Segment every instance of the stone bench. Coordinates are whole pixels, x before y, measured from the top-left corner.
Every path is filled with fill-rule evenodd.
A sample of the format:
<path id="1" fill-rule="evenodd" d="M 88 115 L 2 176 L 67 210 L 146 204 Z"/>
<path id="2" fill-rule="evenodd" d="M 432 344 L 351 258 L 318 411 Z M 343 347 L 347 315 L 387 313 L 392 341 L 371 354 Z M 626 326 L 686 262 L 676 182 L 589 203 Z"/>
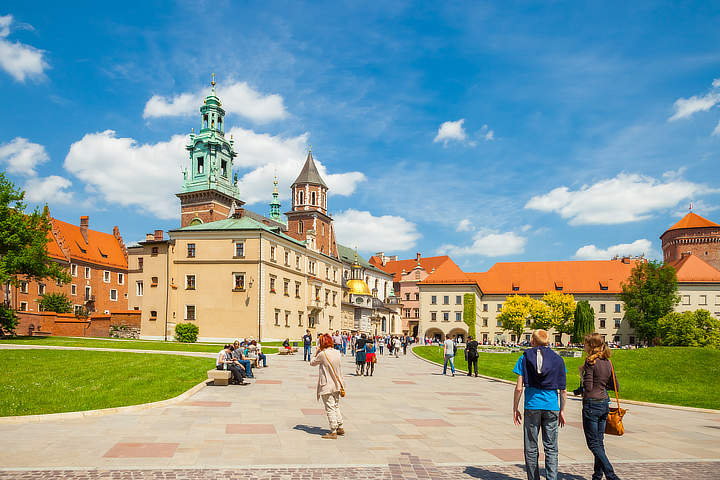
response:
<path id="1" fill-rule="evenodd" d="M 222 386 L 227 386 L 229 383 L 229 381 L 232 377 L 232 372 L 229 370 L 221 370 L 213 369 L 207 371 L 208 379 L 213 381 L 213 385 Z"/>
<path id="2" fill-rule="evenodd" d="M 278 347 L 278 355 L 286 355 L 290 354 L 290 350 L 292 350 L 292 353 L 296 353 L 298 350 L 298 348 L 296 347 L 292 347 L 291 349 L 287 349 L 281 346 L 282 347 Z"/>

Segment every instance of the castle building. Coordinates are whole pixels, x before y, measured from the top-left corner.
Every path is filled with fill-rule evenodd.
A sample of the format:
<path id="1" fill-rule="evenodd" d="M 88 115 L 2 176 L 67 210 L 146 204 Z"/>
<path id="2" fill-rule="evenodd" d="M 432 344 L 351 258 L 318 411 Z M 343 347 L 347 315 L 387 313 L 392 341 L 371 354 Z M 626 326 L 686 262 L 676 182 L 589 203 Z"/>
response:
<path id="1" fill-rule="evenodd" d="M 665 263 L 671 263 L 679 261 L 685 253 L 690 253 L 702 259 L 716 269 L 720 269 L 720 225 L 704 218 L 690 211 L 679 221 L 662 234 L 660 238 Z"/>
<path id="2" fill-rule="evenodd" d="M 326 332 L 341 328 L 342 264 L 338 257 L 332 221 L 327 209 L 327 187 L 320 175 L 310 152 L 300 174 L 292 186 L 292 205 L 287 224 L 281 219 L 276 180 L 268 218 L 245 208 L 235 179 L 231 179 L 235 154 L 232 140 L 225 139 L 222 103 L 215 93 L 213 79 L 212 90 L 201 107 L 201 128 L 198 134 L 191 133 L 189 142 L 190 168 L 185 172 L 182 190 L 177 195 L 181 201 L 181 225 L 166 237 L 160 230 L 129 249 L 130 308 L 141 310 L 141 337 L 153 339 L 173 338 L 176 324 L 185 322 L 198 324 L 200 341 L 224 341 L 244 336 L 267 340 L 299 339 L 308 328 L 316 332 Z"/>

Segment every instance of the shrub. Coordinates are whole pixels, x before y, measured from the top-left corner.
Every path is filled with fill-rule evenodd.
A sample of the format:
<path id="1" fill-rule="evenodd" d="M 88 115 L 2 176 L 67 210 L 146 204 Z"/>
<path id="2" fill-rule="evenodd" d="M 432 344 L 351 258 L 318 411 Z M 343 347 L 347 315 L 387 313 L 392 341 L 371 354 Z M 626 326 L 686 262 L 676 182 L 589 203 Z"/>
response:
<path id="1" fill-rule="evenodd" d="M 659 319 L 658 323 L 659 343 L 666 346 L 674 346 L 709 347 L 720 348 L 720 322 L 712 316 L 709 311 L 700 309 L 701 310 L 691 311 L 680 313 L 676 312 L 672 312 Z"/>
<path id="2" fill-rule="evenodd" d="M 72 303 L 68 297 L 63 293 L 42 294 L 39 303 L 43 311 L 58 313 L 69 313 L 73 311 Z"/>
<path id="3" fill-rule="evenodd" d="M 198 326 L 194 324 L 188 323 L 180 323 L 175 326 L 175 337 L 177 341 L 187 343 L 193 343 L 197 341 L 199 330 Z"/>

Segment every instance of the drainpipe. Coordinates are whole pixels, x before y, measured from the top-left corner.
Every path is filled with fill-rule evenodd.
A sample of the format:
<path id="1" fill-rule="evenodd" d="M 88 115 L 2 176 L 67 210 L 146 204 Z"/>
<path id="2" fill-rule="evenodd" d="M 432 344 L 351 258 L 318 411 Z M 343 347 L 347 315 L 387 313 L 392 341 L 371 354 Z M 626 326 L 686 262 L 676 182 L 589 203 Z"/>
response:
<path id="1" fill-rule="evenodd" d="M 263 234 L 259 233 L 259 252 L 258 275 L 258 333 L 258 342 L 262 342 L 261 329 L 261 298 L 263 289 L 262 288 L 262 266 L 263 262 L 262 251 L 262 235 Z"/>
<path id="2" fill-rule="evenodd" d="M 167 245 L 166 258 L 166 292 L 165 315 L 165 322 L 164 337 L 164 341 L 167 341 L 168 314 L 169 296 L 169 264 L 170 246 L 169 241 Z"/>

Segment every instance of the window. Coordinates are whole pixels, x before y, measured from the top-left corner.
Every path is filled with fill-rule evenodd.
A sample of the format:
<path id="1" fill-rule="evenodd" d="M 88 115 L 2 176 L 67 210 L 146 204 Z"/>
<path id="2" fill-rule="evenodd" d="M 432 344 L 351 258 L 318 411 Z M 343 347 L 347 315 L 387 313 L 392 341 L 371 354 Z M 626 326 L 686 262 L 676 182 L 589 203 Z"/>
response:
<path id="1" fill-rule="evenodd" d="M 290 327 L 289 321 L 290 317 L 290 313 L 289 311 L 285 311 L 285 327 Z"/>
<path id="2" fill-rule="evenodd" d="M 329 292 L 326 288 L 325 293 L 325 305 L 329 305 Z"/>
<path id="3" fill-rule="evenodd" d="M 90 267 L 85 267 L 84 269 L 84 273 L 85 279 L 90 279 L 91 277 L 91 271 Z"/>
<path id="4" fill-rule="evenodd" d="M 188 243 L 187 246 L 187 257 L 190 258 L 194 258 L 196 255 L 196 245 L 193 243 Z"/>
<path id="5" fill-rule="evenodd" d="M 44 295 L 46 291 L 46 285 L 43 283 L 39 283 L 38 286 L 38 294 L 40 295 Z"/>
<path id="6" fill-rule="evenodd" d="M 414 317 L 415 318 L 419 318 L 419 309 L 415 308 L 417 309 L 413 309 Z"/>
<path id="7" fill-rule="evenodd" d="M 599 306 L 600 308 L 599 313 L 605 313 L 606 311 L 606 305 L 604 304 L 600 304 Z"/>
<path id="8" fill-rule="evenodd" d="M 336 282 L 337 282 L 337 269 L 333 269 L 333 281 Z"/>
<path id="9" fill-rule="evenodd" d="M 462 296 L 458 295 L 457 297 L 456 295 L 456 305 L 461 305 L 462 303 Z"/>
<path id="10" fill-rule="evenodd" d="M 437 304 L 437 296 L 433 295 L 432 297 L 431 295 L 431 304 Z"/>
<path id="11" fill-rule="evenodd" d="M 275 326 L 279 326 L 279 317 L 280 311 L 276 309 L 274 315 L 274 324 Z"/>
<path id="12" fill-rule="evenodd" d="M 276 246 L 272 245 L 271 244 L 270 251 L 270 257 L 271 261 L 276 261 Z"/>
<path id="13" fill-rule="evenodd" d="M 110 300 L 113 301 L 117 301 L 117 297 L 118 297 L 117 293 L 118 293 L 116 289 L 111 289 L 110 292 Z"/>
<path id="14" fill-rule="evenodd" d="M 75 264 L 71 264 L 71 275 L 75 277 L 77 277 L 77 265 Z"/>
<path id="15" fill-rule="evenodd" d="M 151 256 L 157 256 L 159 252 L 159 251 L 158 247 L 152 247 L 151 252 Z"/>
<path id="16" fill-rule="evenodd" d="M 331 331 L 332 329 L 332 325 L 334 317 L 333 316 L 329 316 L 329 327 Z"/>
<path id="17" fill-rule="evenodd" d="M 519 291 L 519 285 L 512 285 L 512 291 Z"/>
<path id="18" fill-rule="evenodd" d="M 315 300 L 319 302 L 320 300 L 320 294 L 321 288 L 319 287 L 315 287 Z"/>
<path id="19" fill-rule="evenodd" d="M 275 280 L 277 280 L 273 277 L 270 277 L 270 293 L 275 293 Z"/>
<path id="20" fill-rule="evenodd" d="M 298 231 L 299 233 L 303 233 L 303 224 L 301 220 L 298 224 Z"/>
<path id="21" fill-rule="evenodd" d="M 488 319 L 487 317 L 483 317 L 482 322 L 482 326 L 484 327 L 488 327 Z"/>
<path id="22" fill-rule="evenodd" d="M 403 310 L 405 310 L 405 316 L 406 318 L 410 318 L 410 309 L 408 308 Z"/>
<path id="23" fill-rule="evenodd" d="M 316 192 L 311 192 L 311 205 L 316 205 Z"/>
<path id="24" fill-rule="evenodd" d="M 720 295 L 716 295 L 715 298 L 715 305 L 720 305 Z"/>
<path id="25" fill-rule="evenodd" d="M 296 255 L 296 269 L 300 270 L 301 269 L 300 260 L 300 256 L 298 255 Z"/>
<path id="26" fill-rule="evenodd" d="M 104 271 L 103 274 L 103 279 L 104 283 L 110 283 L 110 277 L 111 275 L 109 271 Z"/>
<path id="27" fill-rule="evenodd" d="M 682 298 L 682 304 L 685 305 L 690 305 L 690 296 L 688 295 L 683 295 Z"/>
<path id="28" fill-rule="evenodd" d="M 285 296 L 289 296 L 289 288 L 290 280 L 288 279 L 284 279 L 284 294 Z"/>
<path id="29" fill-rule="evenodd" d="M 222 160 L 221 163 L 220 173 L 222 177 L 227 177 L 227 162 L 226 160 Z"/>
<path id="30" fill-rule="evenodd" d="M 203 174 L 204 172 L 204 158 L 202 157 L 197 157 L 197 174 Z M 205 126 L 207 126 L 207 116 L 204 116 Z"/>
<path id="31" fill-rule="evenodd" d="M 143 257 L 138 257 L 138 269 L 141 270 L 143 269 Z"/>
<path id="32" fill-rule="evenodd" d="M 300 291 L 301 283 L 296 281 L 295 284 L 295 296 L 296 298 L 300 298 Z"/>
<path id="33" fill-rule="evenodd" d="M 497 327 L 502 327 L 502 323 L 501 320 L 497 320 Z"/>
<path id="34" fill-rule="evenodd" d="M 235 245 L 235 257 L 240 258 L 244 257 L 244 242 L 236 242 Z"/>
<path id="35" fill-rule="evenodd" d="M 443 320 L 444 322 L 448 322 L 449 320 L 449 312 L 443 312 Z"/>
<path id="36" fill-rule="evenodd" d="M 330 278 L 330 271 L 329 267 L 326 267 L 326 279 L 329 280 Z"/>
<path id="37" fill-rule="evenodd" d="M 600 318 L 599 320 L 601 330 L 602 329 L 606 328 L 606 320 L 605 318 Z"/>
<path id="38" fill-rule="evenodd" d="M 20 306 L 19 310 L 22 311 L 28 311 L 28 303 L 24 301 L 22 301 L 21 303 L 20 301 Z"/>
<path id="39" fill-rule="evenodd" d="M 629 339 L 629 344 L 635 344 L 635 338 L 634 336 L 630 336 Z"/>
<path id="40" fill-rule="evenodd" d="M 620 313 L 621 311 L 621 304 L 615 304 L 614 309 L 614 313 Z"/>
<path id="41" fill-rule="evenodd" d="M 431 321 L 437 321 L 437 312 L 431 312 Z"/>
<path id="42" fill-rule="evenodd" d="M 90 286 L 86 286 L 85 289 L 85 298 L 84 296 L 85 301 L 90 301 L 92 298 L 91 292 L 91 288 Z"/>
<path id="43" fill-rule="evenodd" d="M 137 281 L 136 284 L 136 296 L 143 296 L 143 282 L 141 281 Z"/>
<path id="44" fill-rule="evenodd" d="M 185 308 L 185 320 L 196 320 L 196 310 L 194 305 L 186 305 Z"/>
<path id="45" fill-rule="evenodd" d="M 77 285 L 73 284 L 71 284 L 71 295 L 77 295 Z"/>
<path id="46" fill-rule="evenodd" d="M 157 320 L 157 311 L 153 310 L 151 310 L 150 313 L 150 320 Z"/>
<path id="47" fill-rule="evenodd" d="M 707 295 L 700 295 L 699 298 L 699 305 L 707 305 Z"/>
<path id="48" fill-rule="evenodd" d="M 408 300 L 409 302 L 410 298 L 410 293 L 406 293 L 405 296 L 407 301 Z"/>
<path id="49" fill-rule="evenodd" d="M 313 275 L 315 274 L 315 262 L 313 261 L 309 261 L 309 273 Z"/>
<path id="50" fill-rule="evenodd" d="M 287 266 L 289 266 L 289 252 L 286 251 L 284 254 L 284 264 Z"/>
<path id="51" fill-rule="evenodd" d="M 303 191 L 299 191 L 298 200 L 300 202 L 298 202 L 301 206 L 304 202 L 304 193 Z"/>
<path id="52" fill-rule="evenodd" d="M 497 306 L 497 312 L 501 312 L 502 310 L 503 303 L 502 305 L 502 303 L 498 303 Z"/>
<path id="53" fill-rule="evenodd" d="M 153 276 L 152 278 L 151 276 L 151 287 L 157 287 L 158 283 L 158 278 L 157 276 Z"/>
<path id="54" fill-rule="evenodd" d="M 614 322 L 615 328 L 620 328 L 621 324 L 621 319 L 619 318 L 614 318 Z"/>
<path id="55" fill-rule="evenodd" d="M 27 294 L 28 292 L 28 282 L 24 281 L 21 281 L 20 284 L 20 292 L 23 293 Z"/>
<path id="56" fill-rule="evenodd" d="M 460 312 L 456 312 L 456 322 L 461 322 L 462 320 L 462 313 Z"/>
<path id="57" fill-rule="evenodd" d="M 332 295 L 332 305 L 335 306 L 336 306 L 336 298 L 337 292 L 333 292 Z"/>
<path id="58" fill-rule="evenodd" d="M 196 275 L 186 275 L 186 290 L 194 290 L 196 285 L 195 276 Z"/>
<path id="59" fill-rule="evenodd" d="M 235 273 L 233 274 L 234 280 L 234 290 L 244 290 L 245 286 L 245 282 L 244 273 Z"/>
<path id="60" fill-rule="evenodd" d="M 415 300 L 419 300 L 419 293 L 415 293 Z"/>
<path id="61" fill-rule="evenodd" d="M 483 312 L 487 312 L 488 310 L 488 305 L 489 304 L 485 303 L 484 302 L 482 310 Z"/>
<path id="62" fill-rule="evenodd" d="M 303 326 L 303 313 L 304 312 L 300 311 L 298 313 L 298 326 L 301 327 Z"/>
<path id="63" fill-rule="evenodd" d="M 117 282 L 119 285 L 123 285 L 124 283 L 124 274 L 122 273 L 118 273 L 117 276 Z"/>
<path id="64" fill-rule="evenodd" d="M 448 297 L 447 295 L 443 297 L 443 303 L 444 305 L 448 305 L 449 303 L 449 295 Z"/>

